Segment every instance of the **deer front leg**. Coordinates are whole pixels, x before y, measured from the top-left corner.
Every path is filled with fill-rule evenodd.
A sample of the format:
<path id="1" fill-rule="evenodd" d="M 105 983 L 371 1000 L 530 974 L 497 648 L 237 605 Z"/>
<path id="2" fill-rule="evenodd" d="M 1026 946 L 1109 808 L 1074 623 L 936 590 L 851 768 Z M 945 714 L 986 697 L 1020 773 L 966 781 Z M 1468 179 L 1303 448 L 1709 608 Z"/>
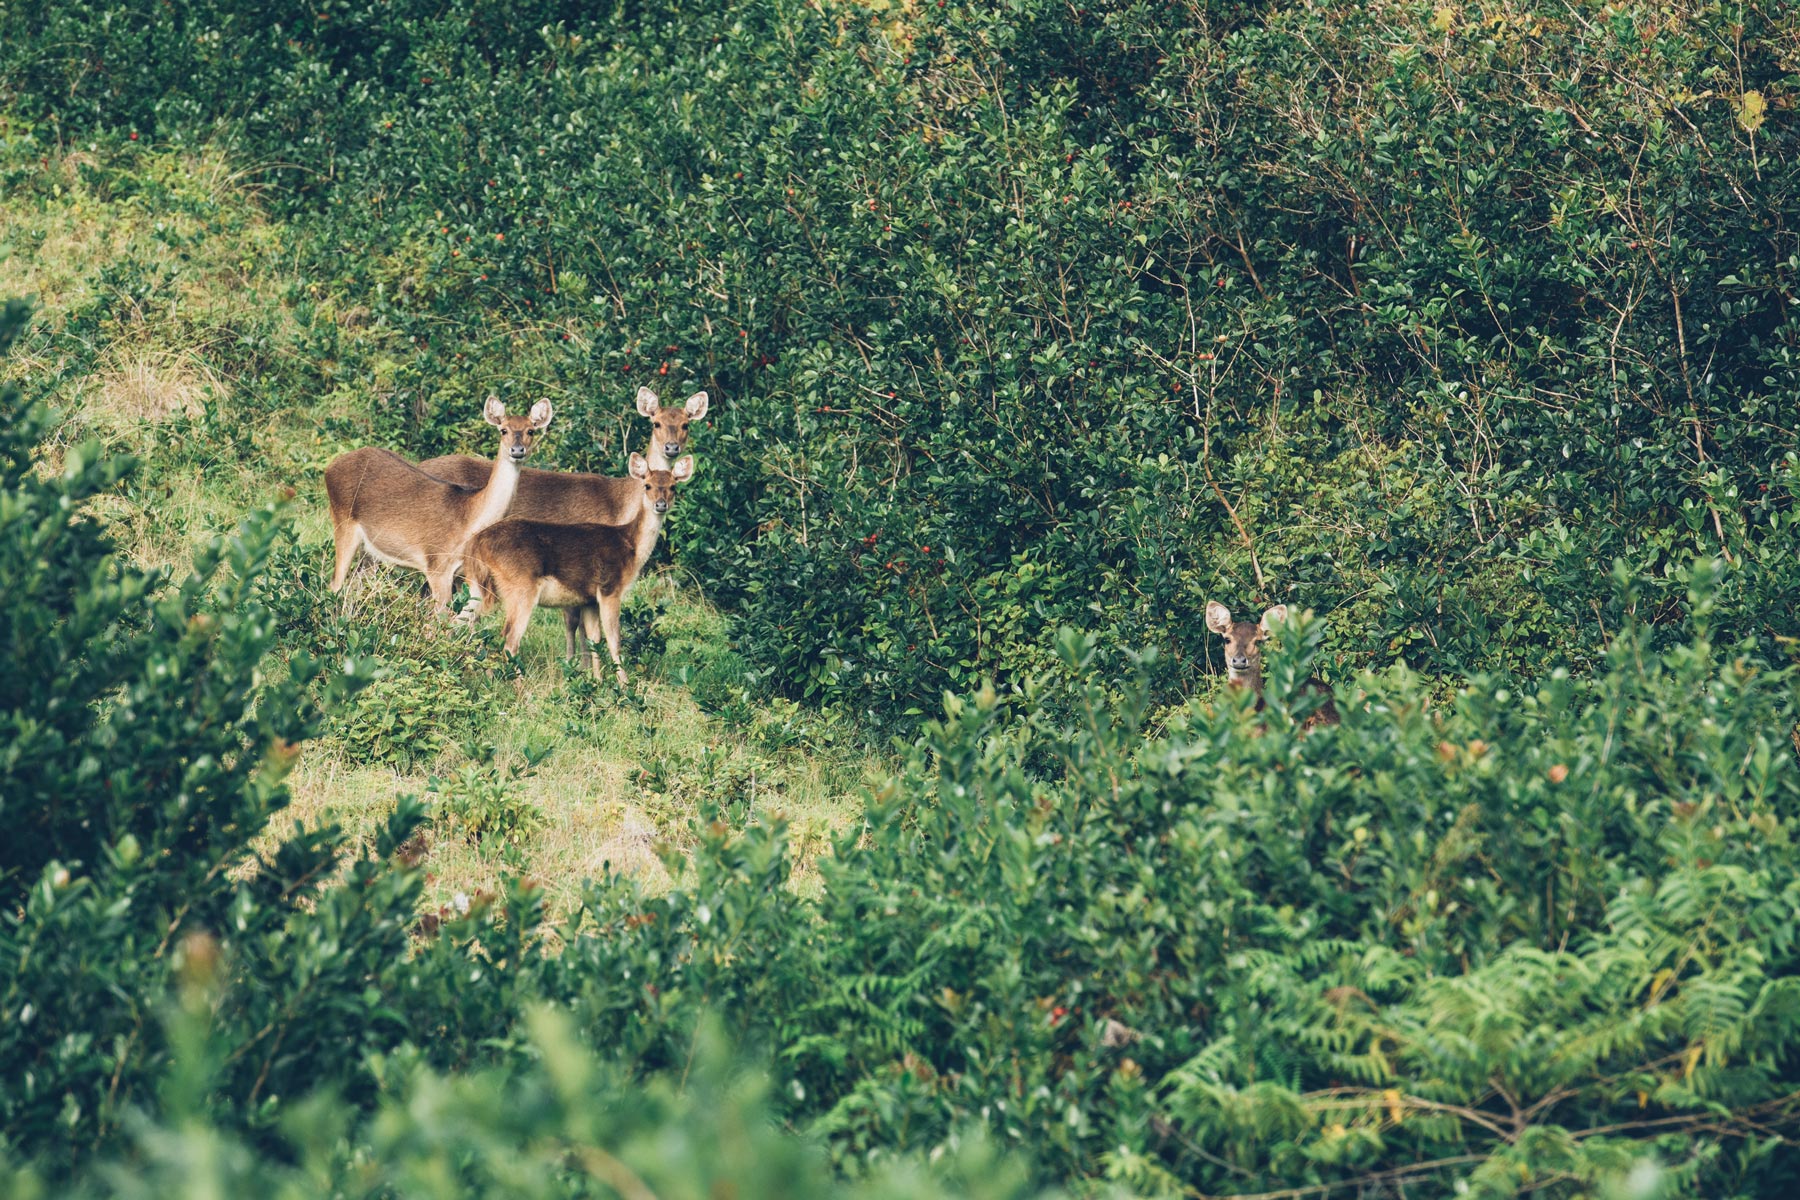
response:
<path id="1" fill-rule="evenodd" d="M 479 617 L 491 607 L 491 602 L 478 583 L 469 578 L 467 582 L 470 594 L 469 601 L 457 616 L 458 622 L 473 626 Z"/>
<path id="2" fill-rule="evenodd" d="M 453 592 L 456 571 L 459 561 L 453 558 L 427 559 L 426 575 L 435 611 L 440 615 L 451 615 L 450 603 Z"/>

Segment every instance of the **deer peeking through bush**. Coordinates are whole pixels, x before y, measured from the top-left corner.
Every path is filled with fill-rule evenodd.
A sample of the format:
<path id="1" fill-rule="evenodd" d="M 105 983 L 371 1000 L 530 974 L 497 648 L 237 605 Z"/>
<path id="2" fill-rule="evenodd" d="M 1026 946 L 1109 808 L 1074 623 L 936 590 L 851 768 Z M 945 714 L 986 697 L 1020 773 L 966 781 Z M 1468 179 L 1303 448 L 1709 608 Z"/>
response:
<path id="1" fill-rule="evenodd" d="M 1229 608 L 1216 601 L 1208 601 L 1206 608 L 1206 626 L 1225 639 L 1224 649 L 1229 685 L 1250 688 L 1256 696 L 1255 710 L 1261 712 L 1265 706 L 1260 643 L 1272 635 L 1273 627 L 1287 620 L 1288 613 L 1286 605 L 1275 605 L 1265 610 L 1258 622 L 1234 621 Z M 1322 695 L 1324 699 L 1317 709 L 1302 721 L 1302 728 L 1337 724 L 1339 719 L 1330 688 L 1314 675 L 1308 678 L 1299 689 L 1302 695 Z"/>

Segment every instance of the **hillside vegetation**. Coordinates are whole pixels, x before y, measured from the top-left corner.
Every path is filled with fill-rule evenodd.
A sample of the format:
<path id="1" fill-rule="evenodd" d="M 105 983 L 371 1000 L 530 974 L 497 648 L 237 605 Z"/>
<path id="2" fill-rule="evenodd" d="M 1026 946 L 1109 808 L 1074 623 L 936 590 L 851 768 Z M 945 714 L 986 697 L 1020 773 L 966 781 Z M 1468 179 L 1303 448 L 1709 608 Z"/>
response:
<path id="1" fill-rule="evenodd" d="M 0 1181 L 21 1194 L 700 1195 L 1781 1196 L 1800 1166 L 1800 791 L 1794 651 L 1800 637 L 1800 19 L 1784 5 L 801 2 L 631 3 L 118 3 L 0 7 L 0 291 L 36 297 L 6 311 L 0 522 L 0 721 Z M 714 397 L 658 573 L 625 614 L 638 688 L 601 687 L 558 665 L 561 629 L 542 616 L 514 673 L 494 635 L 442 629 L 404 572 L 367 571 L 349 608 L 329 594 L 318 473 L 342 449 L 492 453 L 480 399 L 554 400 L 549 462 L 616 474 L 645 427 L 627 406 L 639 384 Z M 1204 601 L 1296 612 L 1267 653 L 1267 708 L 1221 686 Z M 1302 731 L 1311 673 L 1335 684 L 1342 725 Z"/>
<path id="2" fill-rule="evenodd" d="M 325 392 L 308 313 L 286 259 L 301 232 L 265 213 L 254 189 L 215 152 L 108 155 L 17 142 L 0 159 L 16 185 L 0 215 L 0 294 L 35 296 L 41 308 L 36 328 L 7 371 L 45 391 L 65 413 L 45 457 L 91 436 L 141 465 L 99 508 L 134 566 L 184 573 L 196 542 L 233 528 L 246 511 L 285 495 L 291 527 L 267 568 L 278 589 L 284 651 L 379 660 L 379 678 L 340 713 L 294 768 L 289 820 L 338 823 L 369 837 L 401 793 L 430 794 L 465 813 L 470 830 L 430 840 L 431 903 L 494 889 L 504 869 L 530 870 L 561 908 L 575 903 L 581 880 L 607 864 L 661 879 L 658 843 L 681 844 L 701 801 L 791 819 L 809 861 L 831 833 L 858 818 L 864 771 L 876 764 L 839 723 L 784 702 L 748 704 L 744 666 L 726 643 L 726 625 L 679 570 L 646 582 L 634 598 L 631 648 L 649 671 L 646 689 L 621 699 L 560 668 L 561 636 L 541 617 L 517 681 L 505 679 L 496 638 L 451 635 L 421 606 L 416 575 L 365 568 L 345 604 L 326 593 L 332 555 L 320 471 L 348 442 L 330 431 L 357 411 L 351 391 Z M 588 403 L 609 418 L 629 412 L 629 388 Z M 351 329 L 343 350 L 356 363 L 376 354 Z M 535 461 L 553 464 L 559 449 L 555 431 Z"/>

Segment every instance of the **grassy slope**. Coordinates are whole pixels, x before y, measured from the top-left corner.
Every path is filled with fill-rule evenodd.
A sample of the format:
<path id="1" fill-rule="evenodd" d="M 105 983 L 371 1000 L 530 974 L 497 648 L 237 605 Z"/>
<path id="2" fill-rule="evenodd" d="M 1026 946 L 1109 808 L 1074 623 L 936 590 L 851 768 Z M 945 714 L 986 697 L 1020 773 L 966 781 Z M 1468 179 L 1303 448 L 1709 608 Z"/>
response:
<path id="1" fill-rule="evenodd" d="M 299 571 L 292 583 L 318 611 L 340 612 L 339 599 L 324 595 L 331 557 L 319 472 L 345 444 L 325 430 L 355 425 L 365 404 L 351 369 L 337 388 L 304 387 L 313 374 L 302 327 L 308 320 L 337 319 L 340 339 L 378 361 L 381 331 L 359 325 L 357 297 L 317 296 L 290 269 L 295 232 L 269 220 L 257 207 L 254 189 L 217 153 L 134 151 L 128 164 L 6 138 L 0 126 L 0 171 L 13 182 L 0 201 L 0 295 L 34 296 L 40 308 L 36 331 L 6 369 L 67 414 L 59 446 L 92 434 L 144 460 L 125 492 L 104 506 L 128 554 L 141 565 L 179 569 L 206 536 L 230 529 L 244 510 L 293 486 Z M 860 790 L 882 764 L 845 744 L 839 724 L 780 702 L 734 703 L 708 714 L 679 680 L 730 654 L 726 623 L 673 568 L 643 581 L 625 610 L 626 636 L 640 651 L 632 694 L 592 685 L 563 668 L 560 613 L 538 613 L 522 651 L 522 676 L 497 666 L 495 617 L 473 638 L 426 617 L 416 575 L 366 565 L 353 584 L 355 621 L 380 623 L 394 687 L 403 689 L 414 668 L 447 663 L 471 691 L 476 713 L 434 755 L 375 755 L 341 732 L 309 747 L 292 778 L 294 820 L 372 829 L 401 793 L 511 779 L 507 793 L 541 816 L 539 827 L 477 845 L 445 826 L 431 845 L 432 903 L 492 885 L 507 866 L 528 870 L 564 908 L 606 861 L 655 885 L 664 875 L 656 846 L 680 842 L 707 800 L 740 817 L 784 815 L 806 864 L 860 814 Z M 552 749 L 531 769 L 526 750 Z M 312 299 L 311 313 L 297 313 L 296 296 Z"/>

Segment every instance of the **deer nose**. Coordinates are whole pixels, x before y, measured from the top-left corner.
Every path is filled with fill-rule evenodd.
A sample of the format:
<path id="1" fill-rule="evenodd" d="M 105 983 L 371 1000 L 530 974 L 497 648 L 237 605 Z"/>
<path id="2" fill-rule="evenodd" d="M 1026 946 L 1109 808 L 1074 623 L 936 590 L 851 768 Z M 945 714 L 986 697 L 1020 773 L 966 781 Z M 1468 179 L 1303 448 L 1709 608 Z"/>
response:
<path id="1" fill-rule="evenodd" d="M 665 451 L 665 456 L 672 459 L 680 454 L 681 446 L 681 442 L 666 442 L 664 447 Z"/>
<path id="2" fill-rule="evenodd" d="M 1249 662 L 1248 658 L 1243 656 L 1228 658 L 1228 664 L 1231 669 L 1236 670 L 1242 670 L 1247 669 Z"/>
<path id="3" fill-rule="evenodd" d="M 670 505 L 668 501 L 659 499 L 654 502 L 655 511 L 659 514 L 665 513 Z"/>

